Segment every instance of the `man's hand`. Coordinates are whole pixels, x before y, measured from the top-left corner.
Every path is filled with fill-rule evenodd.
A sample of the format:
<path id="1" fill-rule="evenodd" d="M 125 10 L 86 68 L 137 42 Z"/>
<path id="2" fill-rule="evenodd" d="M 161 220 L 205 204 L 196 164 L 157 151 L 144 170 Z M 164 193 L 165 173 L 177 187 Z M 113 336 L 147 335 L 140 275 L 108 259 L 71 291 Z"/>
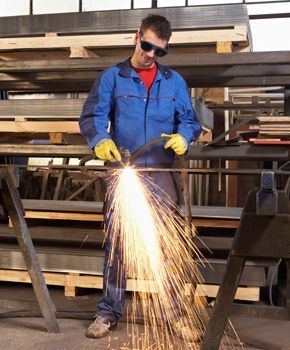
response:
<path id="1" fill-rule="evenodd" d="M 170 148 L 178 155 L 182 155 L 186 152 L 187 148 L 187 142 L 185 138 L 179 134 L 161 134 L 161 137 L 170 137 L 170 139 L 165 143 L 164 147 L 165 149 Z"/>
<path id="2" fill-rule="evenodd" d="M 100 141 L 99 141 L 94 148 L 94 152 L 97 158 L 101 159 L 102 160 L 107 160 L 111 162 L 121 161 L 121 156 L 113 140 L 109 139 L 104 139 Z"/>

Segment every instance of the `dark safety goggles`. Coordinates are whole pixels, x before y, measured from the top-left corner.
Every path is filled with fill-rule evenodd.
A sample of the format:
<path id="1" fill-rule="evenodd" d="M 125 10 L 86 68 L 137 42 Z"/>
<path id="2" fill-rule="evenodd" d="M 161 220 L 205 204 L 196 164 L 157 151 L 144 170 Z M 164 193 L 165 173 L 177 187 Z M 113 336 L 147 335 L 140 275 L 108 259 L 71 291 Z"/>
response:
<path id="1" fill-rule="evenodd" d="M 154 50 L 156 56 L 158 57 L 162 57 L 168 54 L 168 45 L 164 48 L 157 46 L 149 42 L 144 40 L 140 40 L 140 44 L 143 51 L 148 52 Z"/>

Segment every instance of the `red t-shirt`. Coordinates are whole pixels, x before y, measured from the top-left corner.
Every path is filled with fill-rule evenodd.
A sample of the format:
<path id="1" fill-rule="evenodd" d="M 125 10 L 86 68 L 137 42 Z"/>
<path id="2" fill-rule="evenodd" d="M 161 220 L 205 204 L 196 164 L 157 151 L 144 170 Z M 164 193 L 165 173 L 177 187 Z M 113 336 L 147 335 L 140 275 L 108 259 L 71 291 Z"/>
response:
<path id="1" fill-rule="evenodd" d="M 152 85 L 156 75 L 157 70 L 157 66 L 155 63 L 154 66 L 152 68 L 142 69 L 136 68 L 134 67 L 135 70 L 138 74 L 144 83 L 148 92 L 150 89 Z"/>

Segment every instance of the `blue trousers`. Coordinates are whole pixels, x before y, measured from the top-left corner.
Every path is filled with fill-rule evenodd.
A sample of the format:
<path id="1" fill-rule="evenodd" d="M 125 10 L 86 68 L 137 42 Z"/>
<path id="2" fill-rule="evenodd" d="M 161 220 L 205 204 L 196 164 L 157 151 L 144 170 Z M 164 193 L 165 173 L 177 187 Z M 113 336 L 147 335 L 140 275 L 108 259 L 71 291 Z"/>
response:
<path id="1" fill-rule="evenodd" d="M 105 254 L 103 276 L 103 296 L 96 308 L 96 313 L 111 321 L 116 321 L 124 315 L 124 310 L 126 286 L 126 276 L 119 251 L 115 251 L 113 261 L 109 261 L 109 257 L 111 246 L 111 242 L 110 238 L 111 234 L 109 219 L 111 214 L 107 212 L 106 215 L 107 237 L 105 244 Z M 175 204 L 177 201 L 177 190 L 171 173 L 167 172 L 153 172 L 143 176 L 150 176 L 150 180 L 165 192 Z M 157 191 L 157 195 L 164 197 L 164 193 L 158 189 L 152 188 L 153 191 Z M 107 194 L 108 202 L 110 199 L 113 194 Z M 109 205 L 104 206 L 109 208 Z"/>

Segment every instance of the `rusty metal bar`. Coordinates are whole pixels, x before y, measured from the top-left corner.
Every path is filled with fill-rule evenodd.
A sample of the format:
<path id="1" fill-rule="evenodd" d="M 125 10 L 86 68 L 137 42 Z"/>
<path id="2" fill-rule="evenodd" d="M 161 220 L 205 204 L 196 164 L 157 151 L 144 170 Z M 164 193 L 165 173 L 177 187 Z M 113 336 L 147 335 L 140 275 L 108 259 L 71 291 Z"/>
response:
<path id="1" fill-rule="evenodd" d="M 65 176 L 65 171 L 63 170 L 61 170 L 58 177 L 57 184 L 55 190 L 54 197 L 53 195 L 53 200 L 55 200 L 59 199 L 60 190 L 63 182 L 64 174 Z M 62 166 L 63 165 L 68 165 L 69 161 L 69 158 L 63 158 Z"/>
<path id="2" fill-rule="evenodd" d="M 64 200 L 68 201 L 74 198 L 83 191 L 91 185 L 98 179 L 99 179 L 100 176 L 98 175 L 96 176 L 95 176 L 91 179 L 84 185 L 68 197 Z"/>
<path id="3" fill-rule="evenodd" d="M 155 172 L 153 171 L 160 172 L 160 171 L 167 172 L 187 173 L 206 174 L 213 174 L 220 173 L 224 175 L 259 175 L 263 172 L 270 169 L 238 169 L 210 168 L 162 168 L 137 168 L 136 166 L 135 170 L 142 172 Z M 52 166 L 45 166 L 35 167 L 39 170 L 44 169 L 48 169 L 74 171 L 79 171 L 83 173 L 92 172 L 93 170 L 94 174 L 99 171 L 98 176 L 99 178 L 105 176 L 106 171 L 113 169 L 105 166 L 78 166 L 70 165 L 66 166 L 62 165 L 54 165 Z M 277 175 L 290 175 L 290 171 L 276 170 L 272 171 Z M 1 167 L 27 168 L 27 165 L 1 165 Z"/>

